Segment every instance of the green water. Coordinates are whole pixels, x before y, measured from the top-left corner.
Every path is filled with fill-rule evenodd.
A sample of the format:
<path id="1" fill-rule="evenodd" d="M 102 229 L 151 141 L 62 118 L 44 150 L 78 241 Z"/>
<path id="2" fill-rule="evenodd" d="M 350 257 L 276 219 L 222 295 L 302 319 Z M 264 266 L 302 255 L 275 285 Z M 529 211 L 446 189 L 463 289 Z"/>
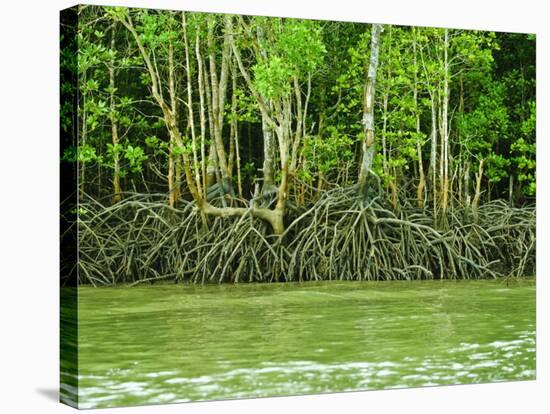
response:
<path id="1" fill-rule="evenodd" d="M 126 288 L 79 288 L 79 407 L 84 408 L 298 394 L 535 379 L 535 286 L 533 281 L 515 282 L 509 285 L 493 281 L 439 282 L 331 282 L 298 284 L 195 286 L 169 285 Z"/>

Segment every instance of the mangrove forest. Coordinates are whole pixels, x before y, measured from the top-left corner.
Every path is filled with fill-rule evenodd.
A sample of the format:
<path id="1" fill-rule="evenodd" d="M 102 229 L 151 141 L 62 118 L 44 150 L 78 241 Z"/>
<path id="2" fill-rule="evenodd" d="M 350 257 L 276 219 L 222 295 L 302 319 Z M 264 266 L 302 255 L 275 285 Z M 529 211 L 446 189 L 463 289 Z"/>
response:
<path id="1" fill-rule="evenodd" d="M 534 35 L 458 29 L 324 21 L 95 6 L 77 6 L 73 21 L 61 21 L 61 176 L 75 180 L 74 192 L 62 191 L 62 277 L 95 286 L 173 281 L 190 283 L 513 278 L 535 275 L 536 239 L 536 40 Z"/>

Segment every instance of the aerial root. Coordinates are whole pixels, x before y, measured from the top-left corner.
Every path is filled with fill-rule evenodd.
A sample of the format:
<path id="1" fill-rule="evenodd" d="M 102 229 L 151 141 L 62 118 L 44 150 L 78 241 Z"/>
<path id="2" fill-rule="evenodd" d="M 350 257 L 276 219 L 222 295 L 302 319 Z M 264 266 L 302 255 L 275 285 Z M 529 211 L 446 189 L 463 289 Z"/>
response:
<path id="1" fill-rule="evenodd" d="M 188 281 L 196 283 L 301 281 L 310 280 L 401 280 L 518 277 L 535 274 L 536 224 L 535 208 L 513 208 L 502 202 L 491 202 L 480 207 L 475 216 L 466 207 L 448 212 L 446 228 L 438 228 L 429 212 L 410 207 L 397 213 L 383 206 L 376 198 L 368 201 L 358 199 L 354 189 L 337 188 L 327 192 L 309 208 L 294 212 L 288 218 L 286 232 L 281 236 L 270 235 L 270 226 L 248 214 L 237 218 L 209 218 L 206 227 L 193 203 L 184 202 L 176 209 L 168 206 L 162 195 L 135 194 L 110 207 L 90 198 L 82 201 L 78 222 L 79 262 L 79 282 L 99 285 L 134 284 L 159 280 Z"/>

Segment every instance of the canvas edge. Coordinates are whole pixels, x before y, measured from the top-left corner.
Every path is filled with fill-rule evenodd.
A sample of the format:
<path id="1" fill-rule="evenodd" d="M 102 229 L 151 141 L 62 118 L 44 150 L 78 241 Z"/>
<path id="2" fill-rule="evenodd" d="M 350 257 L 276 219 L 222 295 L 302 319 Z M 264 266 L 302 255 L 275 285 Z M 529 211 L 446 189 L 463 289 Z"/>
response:
<path id="1" fill-rule="evenodd" d="M 59 382 L 59 402 L 75 408 L 79 407 L 78 366 L 78 260 L 77 231 L 74 218 L 78 206 L 77 179 L 78 164 L 61 161 L 66 150 L 77 145 L 78 135 L 77 109 L 78 91 L 77 50 L 78 10 L 80 6 L 76 5 L 59 11 L 59 18 L 60 41 L 59 48 L 59 105 L 60 128 L 59 132 L 60 152 L 59 156 L 60 168 L 60 220 L 60 266 L 59 270 L 60 310 L 59 319 L 60 325 L 59 340 L 60 361 Z M 72 116 L 66 117 L 63 125 L 63 113 L 67 113 Z"/>

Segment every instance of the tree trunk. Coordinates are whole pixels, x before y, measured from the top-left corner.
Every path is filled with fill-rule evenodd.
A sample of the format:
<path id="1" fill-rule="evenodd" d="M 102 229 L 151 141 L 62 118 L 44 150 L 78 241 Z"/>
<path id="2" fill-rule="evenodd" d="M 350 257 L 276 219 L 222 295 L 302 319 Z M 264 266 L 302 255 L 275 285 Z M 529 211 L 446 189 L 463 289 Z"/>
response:
<path id="1" fill-rule="evenodd" d="M 170 138 L 169 150 L 168 159 L 168 173 L 167 177 L 168 185 L 168 198 L 170 207 L 174 207 L 175 205 L 176 198 L 174 182 L 174 159 L 172 154 L 174 146 L 173 138 Z"/>
<path id="2" fill-rule="evenodd" d="M 226 92 L 228 73 L 228 63 L 230 48 L 229 50 L 228 33 L 229 21 L 232 17 L 228 15 L 225 17 L 226 25 L 226 29 L 224 37 L 224 42 L 222 50 L 222 58 L 220 75 L 218 80 L 217 67 L 214 52 L 214 29 L 215 21 L 213 15 L 211 15 L 208 22 L 208 30 L 207 41 L 209 52 L 210 79 L 211 97 L 212 123 L 213 129 L 211 133 L 215 146 L 217 158 L 217 163 L 221 176 L 221 190 L 231 192 L 231 187 L 228 169 L 227 157 L 222 138 L 222 133 Z"/>
<path id="3" fill-rule="evenodd" d="M 420 112 L 418 106 L 418 69 L 416 43 L 416 32 L 413 26 L 413 59 L 414 73 L 413 94 L 415 117 L 416 135 L 416 142 L 418 162 L 419 180 L 417 187 L 417 204 L 418 208 L 424 208 L 425 202 L 425 185 L 426 187 L 422 153 L 422 146 L 420 142 Z"/>
<path id="4" fill-rule="evenodd" d="M 482 159 L 479 164 L 478 173 L 476 173 L 476 184 L 475 193 L 472 204 L 472 208 L 477 215 L 477 211 L 481 194 L 481 183 L 483 175 L 483 171 L 484 159 Z"/>
<path id="5" fill-rule="evenodd" d="M 190 193 L 203 218 L 207 215 L 213 215 L 222 217 L 241 216 L 249 213 L 269 223 L 276 235 L 282 235 L 284 231 L 284 216 L 288 182 L 288 128 L 291 121 L 287 119 L 285 128 L 279 126 L 278 132 L 281 146 L 281 183 L 279 190 L 277 204 L 274 210 L 262 208 L 242 208 L 226 207 L 220 208 L 210 205 L 207 200 L 198 189 L 192 170 L 192 164 L 188 153 L 183 151 L 181 155 L 183 169 Z M 170 142 L 179 147 L 184 147 L 185 142 L 179 130 L 175 110 L 175 98 L 170 102 L 171 106 L 166 103 L 159 90 L 158 73 L 142 43 L 140 38 L 134 27 L 131 19 L 127 16 L 122 22 L 134 37 L 143 58 L 151 79 L 152 94 L 162 111 L 165 124 L 170 136 Z M 215 67 L 211 58 L 212 91 L 210 108 L 215 107 L 216 111 L 223 107 L 224 99 L 219 96 L 219 92 L 225 93 L 224 79 L 227 68 L 222 65 L 222 81 L 218 85 Z M 231 38 L 231 20 L 227 17 L 224 50 L 226 58 L 231 42 L 234 50 L 236 50 L 234 43 L 229 41 Z M 268 115 L 261 99 L 255 90 L 251 89 L 260 104 L 262 110 L 271 124 L 277 126 Z M 245 71 L 239 56 L 235 56 L 249 87 L 251 85 L 250 79 Z M 212 123 L 216 129 L 216 123 L 220 123 L 221 115 L 213 110 Z M 290 102 L 284 104 L 286 116 L 290 113 Z M 169 77 L 173 77 L 174 66 L 170 64 L 168 69 Z M 214 154 L 218 156 L 220 147 L 214 144 Z M 209 25 L 210 37 L 214 36 L 211 25 Z M 171 85 L 170 90 L 175 92 Z M 207 98 L 209 94 L 207 89 Z"/>
<path id="6" fill-rule="evenodd" d="M 207 185 L 205 190 L 215 184 L 218 178 L 216 178 L 219 174 L 219 167 L 217 161 L 216 147 L 214 137 L 214 119 L 212 107 L 213 107 L 211 89 L 211 83 L 206 66 L 206 60 L 205 62 L 204 68 L 205 74 L 204 78 L 205 80 L 205 85 L 206 105 L 208 117 L 208 129 L 210 140 L 207 167 Z"/>
<path id="7" fill-rule="evenodd" d="M 464 203 L 466 207 L 470 206 L 471 199 L 470 192 L 470 161 L 466 161 L 463 174 L 464 174 Z"/>
<path id="8" fill-rule="evenodd" d="M 182 23 L 184 42 L 187 88 L 188 125 L 191 133 L 193 161 L 193 164 L 197 189 L 202 194 L 202 184 L 197 151 L 197 142 L 195 130 L 194 119 L 192 93 L 191 68 L 189 49 L 189 45 L 187 33 L 187 24 L 185 12 L 182 12 Z"/>
<path id="9" fill-rule="evenodd" d="M 306 119 L 310 95 L 311 95 L 311 74 L 308 73 L 307 89 L 305 102 L 302 109 L 302 92 L 297 77 L 294 77 L 293 81 L 296 103 L 296 127 L 294 139 L 292 146 L 291 156 L 290 173 L 294 177 L 296 168 L 297 170 L 298 152 L 301 143 L 306 133 Z"/>
<path id="10" fill-rule="evenodd" d="M 262 195 L 275 189 L 275 169 L 274 165 L 275 151 L 274 133 L 273 126 L 269 122 L 267 113 L 261 110 L 262 122 L 263 152 L 264 153 L 262 169 L 263 178 L 263 182 L 261 190 Z M 256 28 L 256 39 L 257 47 L 255 48 L 256 58 L 258 62 L 266 62 L 268 58 L 267 52 L 264 46 L 264 35 L 262 26 L 258 25 Z M 271 114 L 273 111 L 272 101 L 266 100 L 266 108 Z"/>
<path id="11" fill-rule="evenodd" d="M 237 186 L 239 197 L 243 197 L 242 185 L 241 170 L 241 163 L 239 143 L 239 134 L 237 121 L 235 120 L 234 134 L 235 148 L 236 169 L 237 173 Z"/>
<path id="12" fill-rule="evenodd" d="M 363 117 L 362 121 L 363 125 L 364 136 L 362 146 L 362 159 L 361 163 L 358 183 L 360 192 L 365 196 L 368 185 L 368 177 L 371 171 L 375 148 L 374 123 L 374 103 L 376 75 L 379 57 L 379 40 L 382 27 L 378 24 L 373 24 L 371 34 L 371 44 L 370 59 L 368 67 L 364 94 Z"/>
<path id="13" fill-rule="evenodd" d="M 197 60 L 198 83 L 199 91 L 199 100 L 200 128 L 201 134 L 200 138 L 201 142 L 201 177 L 202 181 L 203 197 L 206 198 L 206 190 L 208 186 L 207 179 L 206 147 L 206 125 L 204 87 L 204 77 L 203 60 L 200 51 L 200 38 L 197 32 L 195 42 L 195 52 Z"/>
<path id="14" fill-rule="evenodd" d="M 78 146 L 85 146 L 87 141 L 87 111 L 86 102 L 87 94 L 83 91 L 79 100 L 79 104 L 81 104 L 82 112 L 82 121 L 81 123 L 82 129 L 78 135 L 80 139 L 77 142 Z M 83 197 L 85 193 L 86 168 L 84 159 L 81 161 L 77 155 L 77 171 L 79 175 L 77 179 L 77 185 L 79 192 L 80 197 Z M 83 72 L 81 79 L 82 85 L 86 85 L 86 71 Z M 79 84 L 79 90 L 82 90 Z"/>
<path id="15" fill-rule="evenodd" d="M 423 164 L 422 157 L 422 148 L 419 142 L 417 142 L 417 155 L 419 159 L 419 181 L 417 187 L 417 204 L 418 208 L 424 208 L 425 202 L 425 191 L 426 183 Z"/>
<path id="16" fill-rule="evenodd" d="M 114 57 L 110 61 L 108 66 L 109 76 L 109 90 L 110 112 L 111 130 L 113 150 L 113 191 L 112 204 L 119 203 L 122 199 L 122 194 L 120 182 L 120 167 L 119 144 L 118 124 L 117 120 L 115 100 L 115 87 L 116 83 L 115 76 L 115 62 Z M 115 33 L 116 23 L 114 23 L 111 32 L 111 42 L 110 47 L 113 52 L 115 49 Z"/>
<path id="17" fill-rule="evenodd" d="M 448 50 L 449 45 L 448 34 L 448 29 L 445 29 L 444 48 L 444 79 L 443 86 L 442 109 L 442 126 L 441 130 L 442 136 L 443 175 L 442 204 L 443 215 L 445 214 L 448 206 L 449 180 L 449 142 L 448 119 L 449 87 L 449 73 Z"/>
<path id="18" fill-rule="evenodd" d="M 262 193 L 269 191 L 275 187 L 274 178 L 274 166 L 275 146 L 273 132 L 265 117 L 262 114 L 263 151 L 264 153 L 262 170 L 263 172 L 263 180 Z M 271 108 L 271 105 L 268 101 L 268 104 Z"/>
<path id="19" fill-rule="evenodd" d="M 437 208 L 437 167 L 436 169 L 437 161 L 437 120 L 436 113 L 437 113 L 435 97 L 435 94 L 432 90 L 431 97 L 431 142 L 430 161 L 430 165 L 429 169 L 431 174 L 432 183 L 432 187 L 433 209 L 435 215 Z"/>
<path id="20" fill-rule="evenodd" d="M 175 71 L 173 51 L 173 46 L 170 42 L 168 50 L 168 64 L 170 105 L 174 124 L 177 125 L 178 121 L 178 117 L 175 80 Z M 169 190 L 172 195 L 172 207 L 180 199 L 181 181 L 180 172 L 181 174 L 180 157 L 170 157 L 170 159 L 173 164 L 171 167 L 172 171 L 172 188 Z M 172 140 L 172 146 L 181 146 Z"/>

